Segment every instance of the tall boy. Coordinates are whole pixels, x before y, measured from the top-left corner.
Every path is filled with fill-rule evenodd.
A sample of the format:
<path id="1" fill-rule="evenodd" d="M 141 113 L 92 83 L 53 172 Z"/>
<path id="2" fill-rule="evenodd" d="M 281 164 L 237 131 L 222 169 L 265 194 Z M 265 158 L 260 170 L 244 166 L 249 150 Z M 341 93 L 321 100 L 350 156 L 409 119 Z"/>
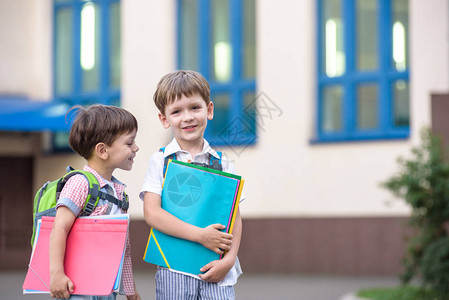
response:
<path id="1" fill-rule="evenodd" d="M 125 185 L 112 176 L 113 171 L 117 168 L 125 170 L 131 170 L 136 153 L 139 149 L 135 142 L 138 126 L 135 117 L 127 111 L 119 107 L 100 105 L 93 105 L 87 108 L 79 107 L 76 118 L 72 126 L 69 137 L 70 146 L 80 155 L 86 159 L 87 164 L 83 169 L 92 173 L 97 179 L 100 185 L 101 191 L 111 194 L 119 200 L 124 201 L 124 191 Z M 71 295 L 74 287 L 70 279 L 64 274 L 64 258 L 66 246 L 67 236 L 75 220 L 81 213 L 87 197 L 89 185 L 84 175 L 75 175 L 69 179 L 62 190 L 56 207 L 57 209 L 53 228 L 50 237 L 50 287 L 51 297 L 78 300 L 113 300 L 117 298 L 115 292 L 108 296 L 89 296 Z M 132 271 L 130 243 L 128 238 L 126 245 L 125 256 L 122 278 L 122 288 L 128 300 L 139 300 L 140 296 L 136 293 Z M 100 199 L 91 215 L 108 215 L 125 213 L 117 205 Z"/>
<path id="2" fill-rule="evenodd" d="M 165 157 L 175 154 L 177 160 L 195 163 L 209 163 L 211 156 L 220 158 L 217 152 L 210 147 L 204 137 L 207 121 L 213 119 L 214 107 L 210 99 L 210 88 L 208 82 L 199 73 L 191 71 L 178 71 L 166 75 L 160 80 L 153 98 L 156 106 L 159 110 L 159 119 L 165 129 L 171 128 L 174 138 L 162 151 L 157 152 L 151 157 L 148 169 L 140 195 L 144 202 L 144 213 L 146 222 L 151 226 L 160 231 L 173 236 L 197 242 L 219 254 L 227 251 L 222 259 L 213 261 L 202 268 L 198 276 L 181 273 L 175 270 L 158 267 L 156 275 L 156 299 L 160 300 L 187 299 L 234 299 L 234 285 L 242 272 L 237 256 L 240 243 L 242 228 L 240 213 L 238 211 L 232 235 L 219 231 L 226 227 L 221 224 L 212 224 L 205 228 L 200 228 L 184 222 L 161 208 L 161 194 L 162 190 L 164 161 Z M 234 173 L 234 166 L 224 157 L 221 164 L 224 172 Z"/>

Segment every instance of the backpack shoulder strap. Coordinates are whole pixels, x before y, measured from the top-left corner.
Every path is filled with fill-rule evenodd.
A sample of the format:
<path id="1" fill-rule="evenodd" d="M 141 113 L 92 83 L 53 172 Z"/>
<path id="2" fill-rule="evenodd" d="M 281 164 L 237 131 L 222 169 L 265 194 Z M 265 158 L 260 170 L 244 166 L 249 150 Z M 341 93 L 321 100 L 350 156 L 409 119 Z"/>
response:
<path id="1" fill-rule="evenodd" d="M 81 215 L 86 216 L 90 215 L 98 204 L 99 199 L 103 199 L 107 201 L 115 204 L 126 211 L 129 207 L 128 195 L 124 194 L 124 198 L 122 202 L 113 196 L 104 192 L 100 191 L 100 186 L 98 181 L 96 177 L 90 172 L 82 170 L 73 170 L 71 171 L 61 178 L 61 179 L 58 183 L 57 192 L 61 191 L 63 187 L 72 176 L 77 175 L 84 175 L 88 182 L 88 193 L 83 210 Z"/>
<path id="2" fill-rule="evenodd" d="M 174 154 L 171 154 L 164 158 L 163 176 L 165 178 L 166 171 L 169 160 L 175 160 L 176 158 L 176 153 L 172 153 Z M 163 154 L 165 150 L 165 147 L 162 147 L 158 150 L 161 151 Z"/>
<path id="3" fill-rule="evenodd" d="M 62 177 L 60 179 L 58 182 L 56 192 L 61 192 L 63 188 L 70 178 L 74 176 L 75 175 L 82 175 L 87 179 L 89 186 L 89 190 L 93 188 L 93 184 L 99 185 L 97 180 L 93 174 L 90 174 L 93 176 L 89 176 L 88 172 L 79 170 L 73 170 L 73 169 L 67 173 Z"/>
<path id="4" fill-rule="evenodd" d="M 220 151 L 216 151 L 217 155 L 218 153 L 219 158 L 216 157 L 212 155 L 210 155 L 210 165 L 214 167 L 211 168 L 222 171 L 222 152 Z M 165 178 L 166 171 L 169 160 L 175 160 L 176 158 L 176 154 L 174 153 L 169 155 L 164 158 L 163 177 Z M 165 149 L 165 147 L 163 147 L 158 150 L 164 153 Z"/>
<path id="5" fill-rule="evenodd" d="M 222 152 L 220 151 L 216 151 L 217 155 L 218 153 L 219 158 L 214 157 L 216 156 L 210 155 L 210 165 L 213 166 L 213 169 L 220 170 L 221 172 L 222 168 Z"/>
<path id="6" fill-rule="evenodd" d="M 99 199 L 102 199 L 117 205 L 120 208 L 127 211 L 129 207 L 129 201 L 128 196 L 125 192 L 123 195 L 123 200 L 120 200 L 115 197 L 114 196 L 100 190 L 99 182 L 95 176 L 91 172 L 85 171 L 80 171 L 88 178 L 89 184 L 89 192 L 82 215 L 90 215 L 98 203 Z"/>
<path id="7" fill-rule="evenodd" d="M 217 155 L 218 153 L 219 158 L 214 157 L 216 156 L 210 155 L 210 163 L 212 166 L 214 161 L 218 161 L 221 165 L 222 163 L 222 152 L 220 151 L 216 151 Z"/>
<path id="8" fill-rule="evenodd" d="M 62 191 L 62 189 L 65 185 L 69 179 L 75 175 L 83 175 L 88 182 L 88 193 L 83 210 L 82 214 L 83 216 L 91 214 L 93 210 L 96 206 L 98 202 L 98 193 L 100 189 L 99 183 L 95 176 L 91 173 L 86 171 L 80 170 L 74 170 L 70 168 L 72 167 L 67 167 L 67 170 L 71 170 L 59 180 L 57 188 L 57 193 Z"/>

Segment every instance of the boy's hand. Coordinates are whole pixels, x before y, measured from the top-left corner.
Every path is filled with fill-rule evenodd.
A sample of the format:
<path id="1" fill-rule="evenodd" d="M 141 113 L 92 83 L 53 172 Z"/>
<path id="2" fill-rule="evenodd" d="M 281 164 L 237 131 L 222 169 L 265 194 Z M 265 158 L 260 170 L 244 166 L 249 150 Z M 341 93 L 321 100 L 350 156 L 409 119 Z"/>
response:
<path id="1" fill-rule="evenodd" d="M 205 247 L 215 252 L 220 255 L 224 253 L 225 250 L 229 250 L 232 243 L 233 235 L 220 231 L 226 227 L 221 224 L 212 224 L 207 227 L 202 229 L 200 233 L 200 238 L 199 243 Z"/>
<path id="2" fill-rule="evenodd" d="M 51 277 L 50 284 L 50 296 L 53 298 L 61 298 L 66 299 L 70 297 L 74 290 L 74 286 L 70 279 L 64 274 L 59 274 L 61 275 L 56 275 Z"/>
<path id="3" fill-rule="evenodd" d="M 219 260 L 215 260 L 209 263 L 200 269 L 201 272 L 205 272 L 204 274 L 200 274 L 199 277 L 203 280 L 208 282 L 212 282 L 214 283 L 223 280 L 232 267 L 233 266 L 233 262 L 231 260 L 227 260 L 223 258 L 223 259 Z"/>
<path id="4" fill-rule="evenodd" d="M 128 295 L 126 296 L 127 300 L 141 300 L 141 299 L 140 295 L 136 293 L 135 295 Z"/>

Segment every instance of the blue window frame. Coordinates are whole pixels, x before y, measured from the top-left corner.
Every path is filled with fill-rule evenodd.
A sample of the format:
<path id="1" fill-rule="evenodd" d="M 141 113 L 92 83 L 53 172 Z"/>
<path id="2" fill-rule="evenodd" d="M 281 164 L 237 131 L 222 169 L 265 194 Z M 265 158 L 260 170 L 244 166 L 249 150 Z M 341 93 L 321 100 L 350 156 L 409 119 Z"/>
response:
<path id="1" fill-rule="evenodd" d="M 211 89 L 211 96 L 215 109 L 214 119 L 209 122 L 205 135 L 210 143 L 217 146 L 237 146 L 254 144 L 256 140 L 256 123 L 255 104 L 256 100 L 255 37 L 255 0 L 177 0 L 177 38 L 178 42 L 177 63 L 179 69 L 188 69 L 200 72 L 209 82 Z"/>
<path id="2" fill-rule="evenodd" d="M 120 0 L 54 0 L 53 37 L 53 92 L 55 100 L 67 103 L 71 106 L 76 104 L 85 105 L 97 103 L 116 105 L 120 105 L 121 65 L 121 35 Z M 55 132 L 51 138 L 51 145 L 49 151 L 56 152 L 70 151 L 67 132 Z"/>
<path id="3" fill-rule="evenodd" d="M 319 0 L 317 8 L 318 14 L 318 39 L 317 43 L 318 53 L 317 121 L 315 142 L 332 142 L 358 140 L 405 138 L 409 136 L 409 84 L 408 21 L 408 0 Z"/>
<path id="4" fill-rule="evenodd" d="M 121 39 L 120 0 L 54 0 L 54 58 L 53 62 L 54 70 L 54 95 L 56 100 L 67 102 L 71 104 L 87 104 L 98 103 L 119 105 L 120 101 L 121 61 Z"/>

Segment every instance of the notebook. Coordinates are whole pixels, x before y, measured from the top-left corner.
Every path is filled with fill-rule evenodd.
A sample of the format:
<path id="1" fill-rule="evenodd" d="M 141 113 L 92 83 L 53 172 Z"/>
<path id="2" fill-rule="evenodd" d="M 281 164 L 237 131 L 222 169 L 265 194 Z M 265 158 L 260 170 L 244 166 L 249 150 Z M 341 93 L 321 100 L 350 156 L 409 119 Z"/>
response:
<path id="1" fill-rule="evenodd" d="M 216 223 L 222 224 L 227 227 L 223 231 L 231 233 L 238 208 L 239 201 L 244 181 L 240 176 L 173 160 L 168 164 L 161 197 L 162 201 L 161 205 L 163 209 L 169 212 L 178 218 L 190 224 L 203 228 Z M 209 262 L 220 259 L 220 255 L 198 243 L 171 236 L 152 228 L 148 240 L 144 256 L 145 261 L 153 264 L 196 275 L 201 274 L 200 269 Z"/>
<path id="2" fill-rule="evenodd" d="M 112 215 L 108 216 L 88 217 L 76 218 L 67 240 L 64 266 L 66 274 L 74 284 L 74 294 L 83 295 L 110 295 L 114 289 L 118 289 L 121 275 L 129 221 L 129 215 Z M 49 245 L 50 235 L 55 217 L 43 217 L 37 228 L 37 234 L 28 269 L 23 286 L 24 293 L 49 293 L 50 280 L 49 267 Z"/>

